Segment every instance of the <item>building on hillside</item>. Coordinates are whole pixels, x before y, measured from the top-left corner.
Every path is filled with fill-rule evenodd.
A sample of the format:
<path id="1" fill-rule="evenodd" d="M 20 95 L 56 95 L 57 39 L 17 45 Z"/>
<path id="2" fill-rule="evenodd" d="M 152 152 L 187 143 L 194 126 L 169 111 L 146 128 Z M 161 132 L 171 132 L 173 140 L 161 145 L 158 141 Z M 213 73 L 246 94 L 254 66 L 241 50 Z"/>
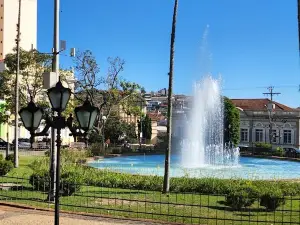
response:
<path id="1" fill-rule="evenodd" d="M 273 146 L 292 147 L 293 146 L 299 148 L 300 146 L 300 109 L 295 109 L 273 101 L 273 108 L 270 119 L 269 115 L 270 115 L 267 107 L 270 102 L 266 97 L 265 99 L 232 99 L 232 101 L 236 107 L 240 110 L 240 141 L 241 145 L 252 146 L 256 142 L 263 142 L 270 143 L 270 137 L 272 138 L 271 143 L 272 141 Z M 272 133 L 270 136 L 270 123 L 272 126 Z"/>

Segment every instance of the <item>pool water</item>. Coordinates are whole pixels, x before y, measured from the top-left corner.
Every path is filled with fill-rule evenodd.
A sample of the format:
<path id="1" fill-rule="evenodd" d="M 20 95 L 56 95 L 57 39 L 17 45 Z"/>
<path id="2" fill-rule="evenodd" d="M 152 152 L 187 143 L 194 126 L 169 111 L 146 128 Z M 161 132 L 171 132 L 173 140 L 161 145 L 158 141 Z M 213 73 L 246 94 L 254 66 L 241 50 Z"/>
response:
<path id="1" fill-rule="evenodd" d="M 278 160 L 246 157 L 240 157 L 238 166 L 233 166 L 229 167 L 219 166 L 204 165 L 197 168 L 183 168 L 180 163 L 180 157 L 172 154 L 171 161 L 170 177 L 180 177 L 184 176 L 191 177 L 205 177 L 228 178 L 262 179 L 293 179 L 300 178 L 300 162 Z M 102 160 L 90 162 L 89 165 L 96 168 L 102 169 L 106 168 L 115 171 L 135 174 L 163 176 L 164 170 L 164 155 L 140 155 L 138 156 L 125 156 L 110 158 L 106 158 Z"/>

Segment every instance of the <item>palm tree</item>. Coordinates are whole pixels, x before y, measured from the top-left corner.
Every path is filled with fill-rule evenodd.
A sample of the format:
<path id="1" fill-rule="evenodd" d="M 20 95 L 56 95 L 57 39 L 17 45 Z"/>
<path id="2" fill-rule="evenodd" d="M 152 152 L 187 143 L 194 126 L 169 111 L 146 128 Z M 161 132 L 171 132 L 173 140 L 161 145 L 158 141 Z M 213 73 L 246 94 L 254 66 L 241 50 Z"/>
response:
<path id="1" fill-rule="evenodd" d="M 168 99 L 168 111 L 167 115 L 168 119 L 167 129 L 168 139 L 168 146 L 165 152 L 165 165 L 164 178 L 163 189 L 163 193 L 168 193 L 169 191 L 169 178 L 170 162 L 172 134 L 172 105 L 173 77 L 174 57 L 174 50 L 175 38 L 176 24 L 177 12 L 178 4 L 178 0 L 175 0 L 173 15 L 172 26 L 171 40 L 170 47 L 170 57 L 169 78 Z"/>

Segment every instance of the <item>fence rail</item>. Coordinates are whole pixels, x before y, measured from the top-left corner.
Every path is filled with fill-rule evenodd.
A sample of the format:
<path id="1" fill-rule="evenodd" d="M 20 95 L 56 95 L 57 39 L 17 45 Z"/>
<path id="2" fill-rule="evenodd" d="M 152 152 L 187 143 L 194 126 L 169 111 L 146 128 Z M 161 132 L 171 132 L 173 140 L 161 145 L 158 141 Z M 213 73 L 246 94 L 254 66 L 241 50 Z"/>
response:
<path id="1" fill-rule="evenodd" d="M 61 201 L 61 209 L 77 212 L 84 212 L 102 215 L 111 215 L 117 217 L 124 217 L 157 220 L 189 224 L 256 224 L 300 224 L 300 197 L 284 196 L 285 203 L 274 211 L 269 211 L 260 205 L 258 198 L 253 205 L 239 210 L 234 210 L 225 204 L 226 195 L 211 195 L 195 193 L 170 193 L 166 195 L 156 191 L 151 191 L 111 188 L 106 188 L 88 184 L 83 185 L 72 183 L 62 184 Z M 49 182 L 42 183 L 33 179 L 30 182 L 29 176 L 24 175 L 23 177 L 17 176 L 4 176 L 0 177 L 0 201 L 5 202 L 20 203 L 37 207 L 54 208 L 53 202 L 47 201 Z"/>

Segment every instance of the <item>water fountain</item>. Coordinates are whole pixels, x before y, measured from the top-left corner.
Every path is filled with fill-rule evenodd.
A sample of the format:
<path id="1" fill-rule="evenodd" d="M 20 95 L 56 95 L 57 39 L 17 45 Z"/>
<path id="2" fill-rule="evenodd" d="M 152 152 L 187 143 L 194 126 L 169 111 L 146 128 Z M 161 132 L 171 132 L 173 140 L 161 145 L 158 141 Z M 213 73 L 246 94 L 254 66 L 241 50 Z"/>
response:
<path id="1" fill-rule="evenodd" d="M 185 123 L 185 128 L 184 137 L 181 147 L 181 154 L 171 154 L 170 177 L 180 177 L 184 176 L 193 177 L 243 178 L 252 179 L 300 179 L 300 163 L 278 160 L 251 158 L 253 157 L 243 157 L 239 158 L 239 153 L 238 148 L 234 148 L 230 143 L 224 143 L 224 110 L 221 92 L 221 80 L 213 78 L 210 74 L 211 56 L 208 46 L 207 38 L 209 26 L 207 26 L 202 39 L 200 64 L 199 75 L 203 77 L 200 81 L 195 83 L 194 90 L 193 106 L 189 114 L 180 122 Z M 99 162 L 89 162 L 90 166 L 101 169 L 105 168 L 115 171 L 135 174 L 156 175 L 163 176 L 164 172 L 164 155 L 156 155 L 149 155 L 124 156 L 113 158 L 107 158 Z M 177 146 L 172 146 L 172 151 L 175 152 L 173 148 Z"/>
<path id="2" fill-rule="evenodd" d="M 236 166 L 238 163 L 239 149 L 234 147 L 229 143 L 224 144 L 224 110 L 223 99 L 221 93 L 221 89 L 220 80 L 214 79 L 211 75 L 207 75 L 199 82 L 194 85 L 193 105 L 190 114 L 188 115 L 185 127 L 185 138 L 182 142 L 182 165 L 186 168 L 193 168 L 202 167 L 207 165 L 218 166 Z"/>

